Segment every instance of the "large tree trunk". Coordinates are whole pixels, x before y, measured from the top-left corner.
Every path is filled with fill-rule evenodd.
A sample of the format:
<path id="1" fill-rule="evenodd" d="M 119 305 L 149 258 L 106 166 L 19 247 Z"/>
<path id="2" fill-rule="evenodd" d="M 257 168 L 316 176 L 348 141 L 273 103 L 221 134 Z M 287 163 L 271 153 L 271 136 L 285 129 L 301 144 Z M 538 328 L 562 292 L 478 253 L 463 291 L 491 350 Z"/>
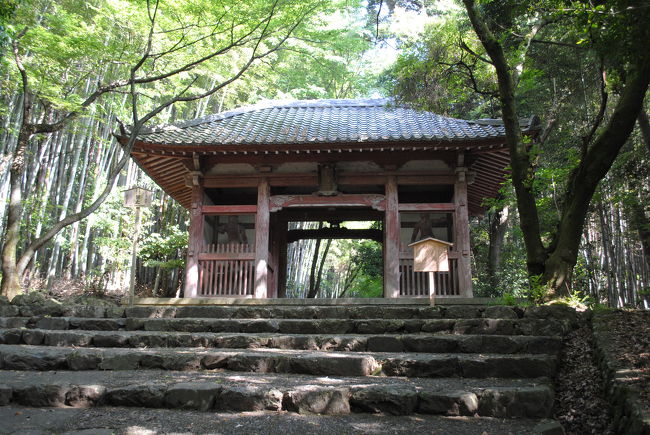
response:
<path id="1" fill-rule="evenodd" d="M 8 207 L 7 220 L 4 236 L 4 243 L 2 253 L 2 275 L 1 294 L 11 300 L 21 292 L 21 285 L 20 281 L 21 273 L 17 267 L 17 251 L 20 234 L 20 226 L 23 208 L 22 199 L 22 190 L 21 181 L 25 165 L 25 151 L 29 138 L 31 135 L 23 128 L 19 134 L 17 148 L 14 154 L 10 172 L 10 198 Z"/>

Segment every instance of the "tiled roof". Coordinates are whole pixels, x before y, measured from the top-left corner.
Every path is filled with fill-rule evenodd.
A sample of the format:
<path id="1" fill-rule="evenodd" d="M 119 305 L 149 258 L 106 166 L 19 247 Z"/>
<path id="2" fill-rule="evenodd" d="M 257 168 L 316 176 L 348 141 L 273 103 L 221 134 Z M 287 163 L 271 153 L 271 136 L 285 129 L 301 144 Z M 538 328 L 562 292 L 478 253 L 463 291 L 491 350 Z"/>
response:
<path id="1" fill-rule="evenodd" d="M 416 141 L 457 142 L 505 137 L 504 128 L 500 123 L 486 120 L 468 121 L 446 117 L 405 107 L 394 107 L 388 99 L 366 99 L 344 100 L 309 100 L 286 102 L 270 102 L 213 115 L 187 122 L 158 127 L 143 131 L 137 138 L 142 142 L 173 145 L 255 145 L 329 143 Z"/>

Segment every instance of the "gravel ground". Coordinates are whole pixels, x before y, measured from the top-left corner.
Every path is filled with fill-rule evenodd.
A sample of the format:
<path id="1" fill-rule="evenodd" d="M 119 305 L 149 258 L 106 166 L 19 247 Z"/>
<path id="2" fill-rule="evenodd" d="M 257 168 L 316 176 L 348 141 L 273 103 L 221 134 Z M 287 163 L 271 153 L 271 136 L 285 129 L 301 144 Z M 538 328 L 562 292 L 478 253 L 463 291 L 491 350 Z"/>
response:
<path id="1" fill-rule="evenodd" d="M 290 413 L 259 412 L 232 414 L 153 409 L 127 408 L 53 409 L 14 407 L 0 407 L 0 434 L 37 434 L 98 435 L 121 434 L 125 435 L 174 434 L 244 434 L 289 435 L 321 434 L 326 435 L 363 434 L 401 434 L 507 435 L 511 434 L 524 435 L 536 433 L 534 429 L 540 422 L 532 420 L 510 420 L 483 418 L 416 416 L 395 417 L 357 414 L 344 416 L 306 416 Z"/>

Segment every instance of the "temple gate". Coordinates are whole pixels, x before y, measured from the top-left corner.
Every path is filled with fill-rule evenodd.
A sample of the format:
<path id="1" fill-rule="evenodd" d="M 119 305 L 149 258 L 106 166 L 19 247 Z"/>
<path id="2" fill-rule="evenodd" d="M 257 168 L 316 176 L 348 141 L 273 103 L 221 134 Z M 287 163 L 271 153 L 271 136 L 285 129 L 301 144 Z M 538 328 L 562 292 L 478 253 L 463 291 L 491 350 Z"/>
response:
<path id="1" fill-rule="evenodd" d="M 314 100 L 253 106 L 179 124 L 151 129 L 140 134 L 132 152 L 133 158 L 154 181 L 190 211 L 190 235 L 186 268 L 185 297 L 284 298 L 287 244 L 300 238 L 367 238 L 383 242 L 384 298 L 429 297 L 427 273 L 413 272 L 413 254 L 408 244 L 429 237 L 454 243 L 449 253 L 449 272 L 435 272 L 436 297 L 472 297 L 470 258 L 469 216 L 482 213 L 482 199 L 495 196 L 504 178 L 504 169 L 509 162 L 502 125 L 495 120 L 464 121 L 401 107 L 390 107 L 387 100 Z M 351 230 L 335 227 L 322 230 L 289 230 L 289 221 L 322 221 L 381 220 L 383 230 Z M 528 124 L 525 131 L 535 132 Z"/>

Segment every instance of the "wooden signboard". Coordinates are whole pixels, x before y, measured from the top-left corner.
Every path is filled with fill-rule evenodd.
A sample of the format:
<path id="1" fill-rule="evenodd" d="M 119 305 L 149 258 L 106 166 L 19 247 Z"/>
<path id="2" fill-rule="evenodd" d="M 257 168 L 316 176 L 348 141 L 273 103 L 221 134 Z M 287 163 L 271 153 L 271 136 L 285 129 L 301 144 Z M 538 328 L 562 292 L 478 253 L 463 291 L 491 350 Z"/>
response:
<path id="1" fill-rule="evenodd" d="M 449 272 L 448 249 L 454 244 L 430 237 L 410 244 L 408 245 L 414 249 L 414 272 L 429 272 L 429 291 L 431 304 L 434 305 L 435 291 L 435 287 L 434 272 Z"/>
<path id="2" fill-rule="evenodd" d="M 419 272 L 449 272 L 448 250 L 453 244 L 448 242 L 432 238 L 427 238 L 408 245 L 413 247 L 414 251 L 414 271 Z"/>

